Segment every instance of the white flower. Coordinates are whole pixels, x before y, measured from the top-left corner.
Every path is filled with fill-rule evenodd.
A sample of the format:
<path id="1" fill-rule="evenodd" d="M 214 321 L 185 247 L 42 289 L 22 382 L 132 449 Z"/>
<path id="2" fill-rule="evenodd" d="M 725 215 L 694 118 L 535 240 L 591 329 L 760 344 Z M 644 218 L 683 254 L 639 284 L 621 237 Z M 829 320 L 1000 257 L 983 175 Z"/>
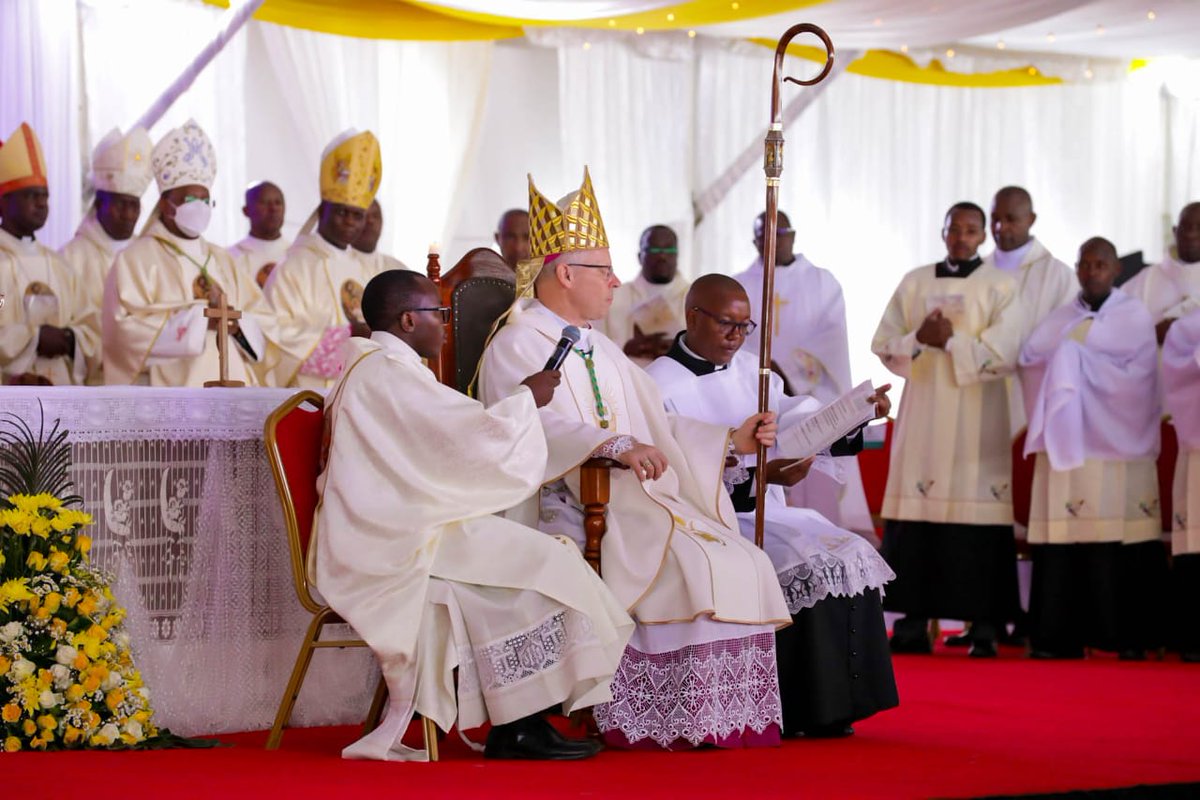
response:
<path id="1" fill-rule="evenodd" d="M 113 723 L 111 722 L 104 725 L 95 735 L 97 743 L 104 745 L 111 744 L 116 741 L 120 734 L 120 729 Z"/>
<path id="2" fill-rule="evenodd" d="M 67 645 L 59 645 L 56 650 L 55 656 L 55 660 L 58 665 L 69 666 L 76 660 L 78 653 L 74 647 Z"/>
<path id="3" fill-rule="evenodd" d="M 127 650 L 130 648 L 131 640 L 129 634 L 122 630 L 115 637 L 115 643 L 120 650 Z"/>
<path id="4" fill-rule="evenodd" d="M 63 701 L 63 694 L 53 692 L 47 689 L 42 692 L 39 696 L 39 705 L 44 709 L 50 709 L 60 705 Z"/>
<path id="5" fill-rule="evenodd" d="M 137 688 L 137 693 L 142 699 L 147 705 L 150 700 L 150 693 L 148 689 L 144 686 Z"/>
<path id="6" fill-rule="evenodd" d="M 21 636 L 24 632 L 23 625 L 19 622 L 13 620 L 0 628 L 0 641 L 7 643 L 11 643 Z"/>
<path id="7" fill-rule="evenodd" d="M 144 738 L 144 732 L 141 723 L 136 720 L 131 719 L 125 723 L 122 730 L 126 734 L 130 736 L 136 741 L 142 741 Z"/>
<path id="8" fill-rule="evenodd" d="M 36 670 L 34 663 L 23 658 L 18 658 L 13 664 L 9 672 L 10 679 L 14 682 L 19 682 L 33 675 Z"/>
<path id="9" fill-rule="evenodd" d="M 54 682 L 55 688 L 64 690 L 70 686 L 72 682 L 71 669 L 63 664 L 55 664 L 50 669 Z"/>
<path id="10" fill-rule="evenodd" d="M 125 681 L 122 675 L 114 670 L 109 672 L 103 681 L 101 687 L 106 692 L 107 692 L 123 685 Z"/>

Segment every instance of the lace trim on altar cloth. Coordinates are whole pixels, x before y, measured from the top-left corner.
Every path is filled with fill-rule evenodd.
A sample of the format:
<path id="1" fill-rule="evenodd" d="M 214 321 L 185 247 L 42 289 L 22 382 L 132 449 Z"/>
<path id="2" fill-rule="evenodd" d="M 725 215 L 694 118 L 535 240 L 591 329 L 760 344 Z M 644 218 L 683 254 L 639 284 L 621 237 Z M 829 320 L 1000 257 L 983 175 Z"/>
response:
<path id="1" fill-rule="evenodd" d="M 664 748 L 685 742 L 694 747 L 702 743 L 725 743 L 740 734 L 761 735 L 773 726 L 781 727 L 782 717 L 773 633 L 760 633 L 744 638 L 711 642 L 657 654 L 646 654 L 627 646 L 611 685 L 614 701 L 594 706 L 594 717 L 601 733 L 617 732 L 630 746 L 647 739 Z"/>
<path id="2" fill-rule="evenodd" d="M 831 554 L 815 554 L 804 561 L 777 573 L 777 577 L 783 590 L 789 613 L 794 615 L 805 609 L 811 608 L 827 597 L 854 597 L 868 589 L 879 589 L 882 596 L 884 584 L 894 578 L 895 574 L 881 557 L 873 553 L 869 556 L 857 552 L 850 563 Z"/>
<path id="3" fill-rule="evenodd" d="M 586 615 L 570 609 L 563 609 L 553 613 L 532 627 L 490 642 L 459 649 L 460 664 L 469 668 L 460 670 L 460 690 L 474 690 L 486 693 L 506 688 L 538 674 L 555 668 L 569 659 L 573 652 L 597 641 L 591 621 Z"/>

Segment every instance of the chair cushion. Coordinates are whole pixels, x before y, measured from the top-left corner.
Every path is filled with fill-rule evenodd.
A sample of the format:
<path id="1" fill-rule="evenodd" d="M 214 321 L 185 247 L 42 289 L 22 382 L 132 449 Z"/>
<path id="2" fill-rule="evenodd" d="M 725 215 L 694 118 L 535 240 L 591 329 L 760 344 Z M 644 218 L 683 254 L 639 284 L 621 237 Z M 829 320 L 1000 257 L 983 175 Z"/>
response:
<path id="1" fill-rule="evenodd" d="M 316 483 L 320 470 L 324 417 L 323 410 L 302 404 L 294 408 L 277 422 L 275 430 L 276 445 L 295 515 L 302 555 L 306 557 L 311 534 L 314 514 L 318 499 Z"/>

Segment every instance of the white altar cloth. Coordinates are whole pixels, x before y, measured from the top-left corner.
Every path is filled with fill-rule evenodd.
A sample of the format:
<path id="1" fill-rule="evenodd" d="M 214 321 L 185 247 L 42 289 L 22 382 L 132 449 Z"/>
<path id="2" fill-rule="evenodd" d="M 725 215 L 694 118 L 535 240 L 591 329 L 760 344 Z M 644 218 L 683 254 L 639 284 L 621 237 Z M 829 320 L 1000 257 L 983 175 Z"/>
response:
<path id="1" fill-rule="evenodd" d="M 47 432 L 57 418 L 69 432 L 73 458 L 72 478 L 88 512 L 94 515 L 92 561 L 112 575 L 114 595 L 126 608 L 136 661 L 149 689 L 157 723 L 183 735 L 262 729 L 271 725 L 310 617 L 295 599 L 282 514 L 263 445 L 264 420 L 293 390 L 246 388 L 178 389 L 122 386 L 118 387 L 0 387 L 0 413 L 12 412 L 38 431 L 38 400 L 44 409 Z M 379 674 L 367 649 L 317 651 L 291 721 L 294 726 L 357 723 L 364 718 Z M 326 638 L 351 635 L 346 627 L 330 626 Z"/>

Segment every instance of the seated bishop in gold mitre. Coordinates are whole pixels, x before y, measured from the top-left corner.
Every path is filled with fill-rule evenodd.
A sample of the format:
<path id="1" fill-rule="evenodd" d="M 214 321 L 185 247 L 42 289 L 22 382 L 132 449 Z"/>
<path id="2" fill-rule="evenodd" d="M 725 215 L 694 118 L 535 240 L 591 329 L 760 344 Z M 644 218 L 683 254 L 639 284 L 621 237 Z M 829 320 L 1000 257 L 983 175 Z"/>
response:
<path id="1" fill-rule="evenodd" d="M 319 178 L 321 202 L 266 283 L 266 293 L 278 316 L 280 327 L 280 351 L 273 369 L 277 385 L 320 389 L 330 386 L 342 371 L 341 348 L 350 336 L 370 337 L 361 312 L 361 297 L 366 283 L 384 267 L 357 258 L 352 246 L 362 231 L 383 174 L 379 142 L 371 132 L 358 132 L 351 129 L 336 137 L 322 153 Z"/>
<path id="2" fill-rule="evenodd" d="M 481 398 L 490 405 L 510 395 L 526 375 L 541 368 L 568 326 L 578 329 L 579 339 L 561 366 L 562 381 L 551 402 L 539 410 L 550 453 L 541 491 L 507 514 L 541 530 L 584 541 L 579 467 L 591 457 L 607 457 L 620 463 L 611 473 L 611 498 L 601 550 L 603 579 L 638 624 L 613 685 L 614 702 L 595 708 L 596 721 L 610 745 L 633 745 L 642 740 L 672 749 L 710 744 L 737 746 L 778 742 L 781 715 L 775 666 L 774 629 L 791 621 L 769 557 L 740 535 L 736 516 L 722 482 L 726 456 L 755 450 L 756 434 L 773 443 L 774 417 L 755 415 L 735 430 L 667 414 L 655 382 L 591 324 L 607 315 L 615 286 L 606 233 L 587 169 L 580 190 L 553 204 L 529 181 L 531 259 L 518 266 L 518 300 L 486 350 L 480 374 Z M 646 703 L 635 676 L 651 671 L 664 675 L 663 690 Z M 732 658 L 747 668 L 737 681 L 722 680 L 720 662 Z"/>

